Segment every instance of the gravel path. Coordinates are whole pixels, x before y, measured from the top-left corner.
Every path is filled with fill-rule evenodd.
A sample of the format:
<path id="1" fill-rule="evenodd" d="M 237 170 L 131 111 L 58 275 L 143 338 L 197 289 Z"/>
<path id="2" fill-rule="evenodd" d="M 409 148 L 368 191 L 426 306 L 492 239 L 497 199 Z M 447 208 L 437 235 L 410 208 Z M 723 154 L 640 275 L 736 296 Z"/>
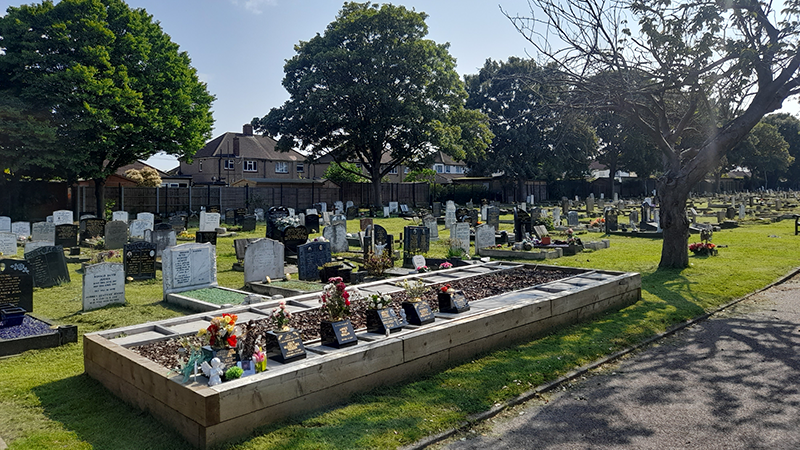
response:
<path id="1" fill-rule="evenodd" d="M 595 374 L 576 381 L 557 392 L 505 412 L 488 423 L 480 423 L 442 448 L 451 449 L 677 449 L 800 449 L 800 274 L 747 299 L 729 309 L 693 326 Z"/>

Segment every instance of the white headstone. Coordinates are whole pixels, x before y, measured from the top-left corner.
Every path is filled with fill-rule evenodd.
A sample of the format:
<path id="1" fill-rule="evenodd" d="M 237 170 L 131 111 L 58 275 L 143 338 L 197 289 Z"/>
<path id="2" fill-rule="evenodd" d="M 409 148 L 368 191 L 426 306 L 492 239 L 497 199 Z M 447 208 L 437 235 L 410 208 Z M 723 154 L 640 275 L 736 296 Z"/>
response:
<path id="1" fill-rule="evenodd" d="M 114 211 L 112 214 L 112 220 L 115 221 L 119 221 L 127 223 L 129 219 L 129 216 L 128 212 L 124 211 Z"/>
<path id="2" fill-rule="evenodd" d="M 310 209 L 306 209 L 305 215 L 317 215 L 319 214 L 317 210 L 318 209 L 312 208 Z"/>
<path id="3" fill-rule="evenodd" d="M 200 218 L 199 231 L 209 232 L 207 231 L 215 231 L 220 225 L 220 213 L 209 213 L 201 211 Z"/>
<path id="4" fill-rule="evenodd" d="M 390 207 L 386 206 L 385 208 L 384 206 L 384 217 L 389 217 L 391 212 L 391 211 Z"/>
<path id="5" fill-rule="evenodd" d="M 26 239 L 31 237 L 31 227 L 30 222 L 13 222 L 11 225 L 11 232 L 17 235 L 18 238 Z"/>
<path id="6" fill-rule="evenodd" d="M 739 220 L 741 220 L 745 219 L 746 211 L 744 203 L 741 203 L 739 207 Z"/>
<path id="7" fill-rule="evenodd" d="M 354 204 L 352 201 L 347 201 L 345 205 L 346 208 L 349 208 L 355 205 Z"/>
<path id="8" fill-rule="evenodd" d="M 133 238 L 140 239 L 144 239 L 146 235 L 145 231 L 149 231 L 148 227 L 148 223 L 142 220 L 134 219 L 129 222 L 128 227 L 129 225 L 130 237 Z"/>
<path id="9" fill-rule="evenodd" d="M 215 251 L 216 247 L 210 243 L 188 243 L 166 248 L 163 253 L 162 258 L 163 292 L 165 297 L 169 294 L 184 291 L 212 287 L 217 285 L 216 255 Z"/>
<path id="10" fill-rule="evenodd" d="M 323 211 L 322 216 L 322 221 L 323 221 L 322 225 L 326 226 L 330 225 L 331 216 L 331 212 L 327 211 Z"/>
<path id="11" fill-rule="evenodd" d="M 54 219 L 52 215 L 50 215 L 46 217 L 46 222 L 49 223 L 54 223 Z"/>
<path id="12" fill-rule="evenodd" d="M 0 232 L 11 232 L 11 218 L 7 216 L 0 216 Z"/>
<path id="13" fill-rule="evenodd" d="M 414 255 L 412 258 L 412 263 L 415 269 L 418 268 L 422 267 L 427 265 L 425 257 L 422 255 Z"/>
<path id="14" fill-rule="evenodd" d="M 445 213 L 445 229 L 452 229 L 453 224 L 456 223 L 455 211 L 456 211 L 455 205 L 453 201 L 447 201 Z"/>
<path id="15" fill-rule="evenodd" d="M 0 232 L 0 252 L 3 258 L 11 257 L 16 255 L 17 251 L 17 238 L 16 234 L 9 232 Z"/>
<path id="16" fill-rule="evenodd" d="M 395 213 L 399 211 L 398 206 L 399 208 L 399 203 L 397 202 L 389 202 L 389 204 L 390 212 Z"/>
<path id="17" fill-rule="evenodd" d="M 126 302 L 125 297 L 125 273 L 123 263 L 115 263 L 105 262 L 86 266 L 84 270 L 83 279 L 83 310 L 87 311 L 103 307 L 112 304 L 123 304 Z"/>
<path id="18" fill-rule="evenodd" d="M 283 243 L 266 238 L 261 238 L 247 245 L 245 252 L 244 265 L 244 277 L 245 283 L 264 281 L 268 277 L 273 280 L 278 280 L 284 278 L 284 263 L 285 247 Z"/>
<path id="19" fill-rule="evenodd" d="M 332 253 L 340 253 L 348 251 L 349 247 L 349 244 L 347 240 L 346 221 L 346 217 L 341 215 L 336 215 L 331 220 L 331 225 L 327 226 L 323 229 L 323 235 L 330 243 L 330 249 Z"/>
<path id="20" fill-rule="evenodd" d="M 327 203 L 325 202 L 320 202 L 321 212 L 327 212 Z"/>
<path id="21" fill-rule="evenodd" d="M 60 210 L 53 212 L 53 221 L 54 225 L 69 224 L 73 224 L 74 220 L 73 219 L 73 212 L 70 210 Z"/>
<path id="22" fill-rule="evenodd" d="M 482 205 L 481 210 L 481 221 L 486 222 L 488 219 L 488 205 Z"/>
<path id="23" fill-rule="evenodd" d="M 480 254 L 480 249 L 491 247 L 495 245 L 495 228 L 487 224 L 483 224 L 476 227 L 475 234 L 475 243 L 476 253 Z"/>
<path id="24" fill-rule="evenodd" d="M 54 242 L 55 238 L 55 226 L 53 223 L 43 222 L 37 222 L 33 224 L 32 229 L 31 237 L 33 241 L 45 241 Z"/>
<path id="25" fill-rule="evenodd" d="M 296 213 L 294 208 L 287 208 L 290 217 L 294 217 Z"/>
<path id="26" fill-rule="evenodd" d="M 170 229 L 171 230 L 154 230 L 149 232 L 150 235 L 148 239 L 151 243 L 155 243 L 157 246 L 157 257 L 161 257 L 165 248 L 177 245 L 176 244 L 176 234 L 174 230 Z"/>
<path id="27" fill-rule="evenodd" d="M 613 202 L 616 203 L 619 201 L 619 197 L 617 192 L 614 192 L 613 197 Z"/>
<path id="28" fill-rule="evenodd" d="M 430 215 L 428 215 L 423 218 L 423 223 L 430 231 L 430 241 L 438 240 L 438 224 L 436 218 Z"/>
<path id="29" fill-rule="evenodd" d="M 336 214 L 340 214 L 344 213 L 344 205 L 342 201 L 338 201 L 334 202 L 334 213 Z"/>
<path id="30" fill-rule="evenodd" d="M 137 220 L 145 221 L 148 225 L 147 229 L 148 229 L 152 231 L 154 228 L 155 221 L 155 216 L 151 213 L 143 212 L 145 213 L 138 213 L 137 216 Z"/>
<path id="31" fill-rule="evenodd" d="M 553 222 L 555 227 L 560 227 L 561 225 L 561 208 L 557 207 L 556 206 L 553 210 Z"/>
<path id="32" fill-rule="evenodd" d="M 453 228 L 451 231 L 451 235 L 452 247 L 459 247 L 464 250 L 465 254 L 469 254 L 470 246 L 470 227 L 469 223 L 463 222 L 458 222 L 453 224 Z"/>

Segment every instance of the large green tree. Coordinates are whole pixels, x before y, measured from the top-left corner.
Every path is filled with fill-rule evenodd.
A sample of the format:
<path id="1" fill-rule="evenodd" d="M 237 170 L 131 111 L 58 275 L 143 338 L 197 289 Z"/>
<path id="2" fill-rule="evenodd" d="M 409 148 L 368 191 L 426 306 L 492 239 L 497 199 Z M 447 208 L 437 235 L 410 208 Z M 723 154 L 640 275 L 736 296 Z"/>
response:
<path id="1" fill-rule="evenodd" d="M 279 108 L 274 108 L 264 117 L 252 121 L 256 129 L 279 137 L 278 148 L 283 150 L 296 146 L 310 151 L 313 157 L 330 153 L 337 162 L 360 162 L 373 186 L 373 201 L 376 206 L 381 204 L 380 180 L 398 165 L 418 162 L 438 148 L 457 159 L 473 159 L 481 155 L 492 137 L 484 115 L 464 108 L 466 93 L 455 69 L 455 59 L 448 53 L 448 44 L 438 44 L 427 38 L 426 14 L 387 4 L 379 6 L 368 3 L 345 3 L 336 20 L 329 24 L 324 33 L 295 46 L 296 55 L 285 63 L 283 84 L 291 98 Z"/>
<path id="2" fill-rule="evenodd" d="M 793 189 L 800 188 L 800 120 L 791 114 L 783 113 L 767 115 L 762 121 L 765 123 L 775 126 L 788 145 L 788 152 L 794 158 L 792 163 L 789 166 L 785 174 L 788 180 L 788 186 Z"/>
<path id="3" fill-rule="evenodd" d="M 573 97 L 582 100 L 583 104 L 571 104 L 591 110 L 611 110 L 624 115 L 651 138 L 661 151 L 663 166 L 657 185 L 664 240 L 659 268 L 682 268 L 688 266 L 689 221 L 686 212 L 686 202 L 693 187 L 718 165 L 723 156 L 745 138 L 764 115 L 780 108 L 784 99 L 800 91 L 798 39 L 800 35 L 800 1 L 786 0 L 781 5 L 755 0 L 720 1 L 684 0 L 673 2 L 657 0 L 531 0 L 533 17 L 509 17 L 517 28 L 537 49 L 537 53 L 557 65 L 563 77 L 560 84 L 579 94 Z M 687 147 L 683 137 L 702 129 L 705 139 Z"/>
<path id="4" fill-rule="evenodd" d="M 107 177 L 120 167 L 160 152 L 190 158 L 210 136 L 213 121 L 210 109 L 213 98 L 199 79 L 188 58 L 145 10 L 131 8 L 121 0 L 62 0 L 56 4 L 48 0 L 42 3 L 9 8 L 0 22 L 0 93 L 21 99 L 33 110 L 48 113 L 48 121 L 57 131 L 57 145 L 52 149 L 63 177 L 70 179 L 77 177 L 95 180 L 97 211 L 104 211 L 103 188 Z"/>
<path id="5" fill-rule="evenodd" d="M 519 184 L 527 180 L 552 180 L 567 176 L 581 176 L 588 170 L 590 157 L 597 147 L 596 139 L 583 114 L 556 107 L 563 92 L 552 87 L 552 80 L 558 77 L 553 67 L 541 67 L 531 60 L 512 57 L 506 62 L 486 61 L 478 74 L 465 76 L 468 95 L 467 107 L 481 111 L 489 117 L 491 130 L 495 135 L 484 159 L 471 164 L 474 173 L 484 175 L 503 172 L 505 176 Z"/>
<path id="6" fill-rule="evenodd" d="M 789 153 L 789 145 L 779 131 L 777 127 L 761 120 L 750 132 L 746 138 L 730 152 L 729 156 L 738 165 L 746 167 L 750 170 L 752 178 L 762 175 L 765 188 L 777 187 L 777 178 L 785 172 L 794 159 Z M 772 173 L 772 179 L 769 178 Z"/>

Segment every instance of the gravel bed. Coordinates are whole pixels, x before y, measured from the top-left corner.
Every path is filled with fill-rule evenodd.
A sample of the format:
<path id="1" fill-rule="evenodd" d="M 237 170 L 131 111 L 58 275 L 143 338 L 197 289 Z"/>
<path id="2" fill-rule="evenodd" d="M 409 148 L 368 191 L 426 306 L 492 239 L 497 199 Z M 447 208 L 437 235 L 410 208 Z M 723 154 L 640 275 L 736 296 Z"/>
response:
<path id="1" fill-rule="evenodd" d="M 527 266 L 498 273 L 481 275 L 448 283 L 454 289 L 463 291 L 468 301 L 472 301 L 561 279 L 572 275 L 572 271 L 552 270 L 538 270 Z M 168 368 L 176 367 L 178 363 L 180 345 L 177 338 L 130 348 L 132 350 L 149 359 Z M 290 326 L 298 330 L 304 342 L 319 338 L 319 323 L 327 318 L 320 309 L 296 312 L 292 318 Z M 243 346 L 243 354 L 250 355 L 256 345 L 264 346 L 266 332 L 273 329 L 272 321 L 267 319 L 241 324 L 247 331 Z M 354 328 L 358 330 L 366 327 L 366 303 L 353 302 L 350 319 Z M 438 311 L 437 290 L 446 283 L 435 284 L 421 299 L 427 301 L 433 311 Z M 391 307 L 399 314 L 402 309 L 401 304 L 408 299 L 404 291 L 393 294 Z"/>
<path id="2" fill-rule="evenodd" d="M 16 326 L 6 327 L 0 328 L 0 340 L 6 340 L 27 337 L 40 335 L 52 332 L 51 326 L 46 323 L 31 317 L 29 315 L 25 315 L 21 324 Z"/>

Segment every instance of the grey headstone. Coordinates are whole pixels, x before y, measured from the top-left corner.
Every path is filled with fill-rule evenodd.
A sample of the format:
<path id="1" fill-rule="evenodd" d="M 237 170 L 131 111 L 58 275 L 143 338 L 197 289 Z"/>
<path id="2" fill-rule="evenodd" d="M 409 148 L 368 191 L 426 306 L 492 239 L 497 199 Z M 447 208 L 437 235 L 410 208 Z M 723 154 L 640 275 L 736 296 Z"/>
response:
<path id="1" fill-rule="evenodd" d="M 11 225 L 11 232 L 17 235 L 18 238 L 28 239 L 31 235 L 31 227 L 30 222 L 23 222 L 13 222 Z"/>
<path id="2" fill-rule="evenodd" d="M 430 240 L 434 241 L 438 239 L 438 225 L 437 221 L 435 217 L 431 215 L 428 215 L 423 218 L 423 222 L 425 226 L 429 228 L 430 232 Z"/>
<path id="3" fill-rule="evenodd" d="M 155 230 L 150 233 L 150 242 L 151 242 L 157 245 L 157 257 L 161 257 L 165 248 L 177 245 L 176 244 L 176 236 L 175 231 L 171 229 L 165 230 Z"/>
<path id="4" fill-rule="evenodd" d="M 331 247 L 329 242 L 309 242 L 309 243 L 298 246 L 298 255 L 297 259 L 298 275 L 301 280 L 311 280 L 319 278 L 319 267 L 326 263 L 331 261 Z"/>
<path id="5" fill-rule="evenodd" d="M 347 239 L 346 225 L 344 225 L 339 221 L 332 221 L 335 223 L 323 229 L 323 235 L 330 243 L 330 251 L 333 253 L 340 253 L 348 251 L 349 247 Z"/>
<path id="6" fill-rule="evenodd" d="M 452 243 L 451 246 L 455 248 L 459 247 L 463 249 L 467 255 L 469 254 L 470 246 L 470 227 L 468 223 L 464 222 L 458 222 L 453 225 L 453 229 L 451 231 L 452 236 L 451 239 Z"/>
<path id="7" fill-rule="evenodd" d="M 73 216 L 73 212 L 70 210 L 60 210 L 53 212 L 53 221 L 54 225 L 67 224 L 73 224 L 74 221 Z"/>
<path id="8" fill-rule="evenodd" d="M 220 225 L 220 213 L 210 213 L 201 211 L 200 216 L 199 231 L 215 231 Z"/>
<path id="9" fill-rule="evenodd" d="M 499 224 L 500 208 L 494 206 L 490 206 L 492 207 L 487 208 L 487 221 L 488 225 L 493 226 L 497 231 L 499 228 Z"/>
<path id="10" fill-rule="evenodd" d="M 105 236 L 104 240 L 106 249 L 122 249 L 128 240 L 128 227 L 126 223 L 122 221 L 111 221 L 106 224 L 105 229 Z"/>
<path id="11" fill-rule="evenodd" d="M 252 231 L 256 230 L 256 224 L 257 220 L 255 215 L 248 215 L 243 217 L 241 226 L 243 232 Z"/>
<path id="12" fill-rule="evenodd" d="M 280 242 L 266 238 L 262 238 L 250 243 L 245 249 L 244 262 L 244 279 L 245 283 L 264 281 L 268 277 L 273 280 L 278 280 L 284 278 L 284 264 L 285 246 Z"/>
<path id="13" fill-rule="evenodd" d="M 557 207 L 553 209 L 553 222 L 555 227 L 560 227 L 561 225 L 561 209 Z"/>
<path id="14" fill-rule="evenodd" d="M 386 206 L 382 209 L 384 209 L 383 215 L 385 216 L 383 217 L 389 217 L 391 213 L 391 208 L 387 206 Z"/>
<path id="15" fill-rule="evenodd" d="M 568 226 L 573 227 L 575 227 L 579 225 L 578 214 L 576 211 L 570 211 L 568 214 Z"/>
<path id="16" fill-rule="evenodd" d="M 16 234 L 9 232 L 0 232 L 0 252 L 3 257 L 14 257 L 17 253 L 17 238 Z"/>
<path id="17" fill-rule="evenodd" d="M 215 246 L 208 243 L 202 244 L 188 243 L 166 248 L 163 253 L 162 260 L 163 291 L 165 298 L 168 294 L 185 291 L 212 287 L 217 285 L 216 255 Z"/>
<path id="18" fill-rule="evenodd" d="M 83 293 L 82 297 L 83 303 L 83 310 L 87 311 L 100 308 L 112 304 L 123 304 L 126 302 L 125 297 L 125 271 L 122 263 L 117 263 L 106 262 L 87 266 L 84 268 L 83 282 Z"/>
<path id="19" fill-rule="evenodd" d="M 43 222 L 35 222 L 32 227 L 32 232 L 31 239 L 34 241 L 47 241 L 54 242 L 55 238 L 55 226 L 53 223 Z"/>
<path id="20" fill-rule="evenodd" d="M 425 257 L 422 255 L 414 255 L 412 258 L 412 263 L 415 269 L 422 267 L 427 265 Z"/>
<path id="21" fill-rule="evenodd" d="M 455 205 L 453 201 L 447 201 L 445 213 L 445 229 L 452 229 L 453 224 L 456 223 L 456 210 Z"/>
<path id="22" fill-rule="evenodd" d="M 63 247 L 59 246 L 52 246 L 50 247 L 41 247 L 33 250 L 24 256 L 30 264 L 35 287 L 46 288 L 70 282 L 70 277 L 64 253 Z"/>
<path id="23" fill-rule="evenodd" d="M 129 215 L 127 211 L 114 211 L 112 214 L 112 221 L 119 221 L 123 222 L 127 224 L 127 223 L 129 219 Z"/>
<path id="24" fill-rule="evenodd" d="M 492 226 L 487 224 L 483 224 L 476 227 L 475 234 L 475 243 L 476 253 L 480 254 L 480 249 L 491 247 L 495 246 L 495 228 Z"/>
<path id="25" fill-rule="evenodd" d="M 11 226 L 12 222 L 10 217 L 6 216 L 0 216 L 0 232 L 11 232 Z"/>
<path id="26" fill-rule="evenodd" d="M 145 239 L 145 232 L 148 228 L 149 224 L 145 221 L 135 219 L 130 221 L 129 221 L 128 225 L 131 238 L 140 239 Z"/>
<path id="27" fill-rule="evenodd" d="M 29 241 L 25 243 L 24 251 L 24 255 L 27 256 L 27 254 L 38 248 L 51 246 L 55 245 L 53 241 L 46 241 L 41 240 L 37 241 Z"/>

